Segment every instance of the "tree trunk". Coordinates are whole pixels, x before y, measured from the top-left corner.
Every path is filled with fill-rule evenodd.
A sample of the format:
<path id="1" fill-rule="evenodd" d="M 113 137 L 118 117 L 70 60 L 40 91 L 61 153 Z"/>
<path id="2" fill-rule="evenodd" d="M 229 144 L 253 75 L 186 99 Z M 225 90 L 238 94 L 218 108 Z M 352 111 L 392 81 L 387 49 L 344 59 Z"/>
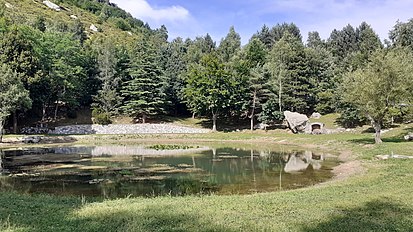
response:
<path id="1" fill-rule="evenodd" d="M 142 115 L 142 123 L 145 124 L 146 122 L 147 115 L 144 113 Z"/>
<path id="2" fill-rule="evenodd" d="M 195 114 L 197 113 L 193 112 L 192 115 L 192 119 L 195 119 Z"/>
<path id="3" fill-rule="evenodd" d="M 217 131 L 216 125 L 217 115 L 216 113 L 213 113 L 213 129 L 212 129 L 214 132 Z"/>
<path id="4" fill-rule="evenodd" d="M 251 122 L 251 128 L 250 128 L 252 132 L 254 129 L 254 117 L 255 113 L 256 101 L 256 92 L 258 91 L 254 91 L 253 96 L 253 101 L 252 110 L 250 118 Z"/>
<path id="5" fill-rule="evenodd" d="M 1 120 L 0 123 L 0 143 L 2 143 L 3 134 L 3 130 L 5 122 L 5 120 Z"/>
<path id="6" fill-rule="evenodd" d="M 56 121 L 57 120 L 58 108 L 59 103 L 58 102 L 60 101 L 57 101 L 54 114 L 54 120 Z"/>
<path id="7" fill-rule="evenodd" d="M 45 121 L 46 117 L 46 113 L 47 107 L 46 103 L 43 103 L 42 106 L 42 120 L 41 118 L 42 123 Z"/>
<path id="8" fill-rule="evenodd" d="M 279 84 L 279 89 L 278 98 L 279 108 L 279 112 L 282 112 L 282 82 L 281 77 L 281 73 L 280 71 Z"/>
<path id="9" fill-rule="evenodd" d="M 375 131 L 375 142 L 376 144 L 380 144 L 382 143 L 381 136 L 381 124 L 373 121 L 372 123 Z"/>
<path id="10" fill-rule="evenodd" d="M 17 134 L 17 113 L 16 109 L 13 113 L 13 133 L 16 134 Z"/>
<path id="11" fill-rule="evenodd" d="M 3 171 L 3 164 L 2 163 L 3 153 L 4 152 L 0 151 L 0 175 Z"/>

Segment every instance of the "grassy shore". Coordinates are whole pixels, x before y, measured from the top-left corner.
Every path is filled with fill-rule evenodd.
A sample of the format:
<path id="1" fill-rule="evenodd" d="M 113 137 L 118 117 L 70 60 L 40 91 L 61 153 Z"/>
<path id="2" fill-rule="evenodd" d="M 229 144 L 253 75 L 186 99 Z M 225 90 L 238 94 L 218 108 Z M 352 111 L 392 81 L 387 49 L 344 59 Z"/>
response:
<path id="1" fill-rule="evenodd" d="M 251 133 L 247 132 L 215 133 L 200 135 L 156 135 L 138 136 L 134 135 L 116 136 L 76 136 L 76 144 L 107 143 L 129 143 L 147 141 L 198 141 L 220 143 L 227 141 L 252 144 L 252 146 L 279 145 L 311 147 L 313 149 L 326 149 L 349 154 L 347 158 L 360 164 L 364 171 L 343 179 L 337 179 L 324 184 L 291 191 L 245 195 L 221 196 L 202 196 L 135 198 L 112 200 L 87 199 L 79 197 L 60 197 L 41 195 L 32 196 L 23 194 L 0 192 L 0 231 L 413 231 L 413 160 L 376 160 L 374 155 L 393 154 L 412 155 L 413 143 L 403 141 L 401 136 L 412 128 L 402 126 L 384 134 L 384 144 L 374 146 L 372 134 L 359 132 L 317 136 L 288 134 L 283 131 Z"/>

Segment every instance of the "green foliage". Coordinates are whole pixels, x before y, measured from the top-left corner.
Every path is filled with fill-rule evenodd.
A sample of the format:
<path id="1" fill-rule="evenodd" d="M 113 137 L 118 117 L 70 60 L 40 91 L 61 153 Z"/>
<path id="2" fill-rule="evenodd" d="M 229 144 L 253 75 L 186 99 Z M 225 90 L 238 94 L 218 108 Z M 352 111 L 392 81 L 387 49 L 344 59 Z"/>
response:
<path id="1" fill-rule="evenodd" d="M 192 111 L 197 113 L 206 112 L 212 114 L 214 123 L 213 126 L 213 130 L 216 130 L 216 119 L 218 115 L 224 113 L 234 106 L 239 103 L 236 98 L 237 89 L 238 83 L 236 79 L 228 72 L 223 64 L 219 62 L 219 60 L 217 56 L 213 54 L 209 54 L 204 56 L 201 60 L 200 64 L 192 66 L 187 80 L 187 85 L 185 89 L 185 95 L 189 106 Z"/>
<path id="2" fill-rule="evenodd" d="M 396 25 L 392 28 L 394 29 L 390 31 L 389 36 L 390 39 L 392 43 L 392 45 L 397 46 L 410 47 L 408 48 L 413 49 L 413 19 L 408 20 L 410 21 L 404 23 L 404 22 L 397 21 Z"/>
<path id="3" fill-rule="evenodd" d="M 232 26 L 229 31 L 225 38 L 222 40 L 218 48 L 218 52 L 223 62 L 229 62 L 241 48 L 241 39 L 240 35 L 236 32 L 233 26 Z"/>
<path id="4" fill-rule="evenodd" d="M 100 82 L 101 87 L 98 91 L 96 96 L 94 96 L 95 103 L 95 107 L 100 108 L 105 114 L 112 115 L 116 115 L 118 112 L 118 108 L 121 103 L 122 98 L 118 92 L 120 88 L 120 83 L 122 78 L 118 70 L 118 64 L 119 62 L 118 57 L 119 49 L 116 48 L 114 42 L 111 38 L 105 38 L 95 41 L 95 51 L 97 54 L 98 78 Z"/>
<path id="5" fill-rule="evenodd" d="M 162 113 L 167 102 L 164 91 L 166 86 L 164 73 L 159 64 L 159 55 L 149 37 L 139 41 L 133 52 L 129 70 L 128 71 L 130 79 L 123 83 L 122 94 L 124 98 L 124 103 L 122 107 L 125 113 L 135 117 L 142 116 L 144 123 L 147 116 Z"/>
<path id="6" fill-rule="evenodd" d="M 168 111 L 176 115 L 178 113 L 186 110 L 186 107 L 184 103 L 184 98 L 185 76 L 187 72 L 188 60 L 186 60 L 187 48 L 181 38 L 177 38 L 167 45 L 163 52 L 163 57 L 166 57 L 166 60 L 164 64 L 165 73 L 167 85 L 166 91 L 167 95 L 167 99 L 171 104 Z"/>
<path id="7" fill-rule="evenodd" d="M 369 64 L 364 68 L 347 74 L 345 81 L 343 86 L 345 90 L 345 99 L 349 102 L 355 104 L 360 111 L 366 114 L 371 121 L 376 131 L 376 142 L 380 144 L 380 130 L 384 123 L 384 119 L 389 115 L 391 107 L 397 107 L 402 104 L 405 104 L 411 100 L 411 90 L 413 86 L 413 80 L 412 76 L 413 70 L 413 59 L 412 54 L 402 49 L 395 49 L 393 50 L 382 50 L 374 53 Z"/>
<path id="8" fill-rule="evenodd" d="M 366 125 L 368 120 L 365 116 L 360 110 L 355 107 L 351 105 L 347 105 L 347 107 L 343 107 L 340 111 L 340 116 L 337 120 L 337 123 L 342 126 L 346 128 L 354 128 L 358 126 L 361 126 Z"/>
<path id="9" fill-rule="evenodd" d="M 46 21 L 44 17 L 42 16 L 38 16 L 34 22 L 33 25 L 33 27 L 41 31 L 41 32 L 45 32 L 46 30 Z"/>
<path id="10" fill-rule="evenodd" d="M 278 104 L 278 102 L 273 98 L 271 99 L 270 99 L 262 105 L 262 110 L 259 114 L 258 119 L 259 121 L 270 125 L 276 123 L 280 123 L 284 120 L 284 116 L 283 112 L 279 111 Z"/>
<path id="11" fill-rule="evenodd" d="M 302 38 L 299 28 L 293 23 L 287 24 L 289 23 L 281 23 L 283 24 L 278 24 L 271 28 L 271 29 L 267 26 L 265 25 L 261 28 L 262 29 L 252 36 L 254 37 L 252 38 L 258 38 L 267 48 L 267 49 L 271 50 L 275 43 L 279 41 L 283 36 L 284 38 L 285 34 L 289 34 L 301 42 Z"/>
<path id="12" fill-rule="evenodd" d="M 95 109 L 92 110 L 92 113 L 93 123 L 103 125 L 107 125 L 112 123 L 112 121 L 111 116 L 107 113 L 95 108 Z"/>
<path id="13" fill-rule="evenodd" d="M 269 55 L 267 66 L 272 76 L 272 88 L 274 94 L 278 95 L 279 111 L 289 110 L 304 113 L 311 111 L 315 103 L 315 85 L 314 78 L 315 78 L 310 65 L 310 61 L 302 43 L 297 38 L 287 32 L 274 46 Z"/>
<path id="14" fill-rule="evenodd" d="M 19 109 L 23 110 L 31 107 L 31 100 L 29 97 L 29 93 L 24 87 L 17 73 L 11 69 L 12 68 L 7 65 L 3 63 L 0 67 L 0 144 L 2 140 L 3 128 L 6 118 L 14 111 Z"/>

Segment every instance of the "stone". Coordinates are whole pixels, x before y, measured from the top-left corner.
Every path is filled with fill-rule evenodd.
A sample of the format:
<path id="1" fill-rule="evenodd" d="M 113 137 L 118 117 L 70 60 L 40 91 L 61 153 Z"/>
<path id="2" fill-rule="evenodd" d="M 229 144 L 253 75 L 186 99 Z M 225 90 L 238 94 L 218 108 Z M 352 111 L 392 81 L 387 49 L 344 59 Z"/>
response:
<path id="1" fill-rule="evenodd" d="M 74 15 L 70 15 L 71 18 L 74 19 L 78 19 L 78 17 Z"/>
<path id="2" fill-rule="evenodd" d="M 98 28 L 93 24 L 91 24 L 90 29 L 90 30 L 94 32 L 98 32 Z"/>
<path id="3" fill-rule="evenodd" d="M 409 156 L 401 155 L 392 154 L 390 155 L 377 155 L 376 158 L 381 160 L 394 159 L 413 159 L 413 156 Z"/>
<path id="4" fill-rule="evenodd" d="M 319 129 L 314 129 L 313 131 L 312 129 L 312 134 L 317 135 L 323 134 L 321 130 Z"/>
<path id="5" fill-rule="evenodd" d="M 408 133 L 408 134 L 404 136 L 404 139 L 407 141 L 412 141 L 413 139 L 413 133 L 411 132 Z"/>
<path id="6" fill-rule="evenodd" d="M 45 134 L 49 133 L 49 130 L 51 130 L 47 127 L 25 127 L 20 130 L 20 132 L 23 134 Z"/>
<path id="7" fill-rule="evenodd" d="M 211 131 L 207 129 L 192 128 L 190 127 L 181 126 L 170 124 L 113 124 L 102 126 L 104 125 L 79 125 L 63 126 L 57 127 L 49 133 L 62 135 L 75 134 L 184 134 L 203 133 L 207 133 Z"/>
<path id="8" fill-rule="evenodd" d="M 57 11 L 61 11 L 61 10 L 60 6 L 59 6 L 54 3 L 50 1 L 46 1 L 48 0 L 44 1 L 43 0 L 43 4 L 44 4 L 48 7 L 52 9 Z"/>
<path id="9" fill-rule="evenodd" d="M 324 123 L 318 122 L 313 122 L 315 123 L 311 123 L 310 126 L 311 130 L 311 134 L 317 135 L 322 134 L 326 134 L 327 132 L 325 128 L 325 127 Z"/>
<path id="10" fill-rule="evenodd" d="M 263 123 L 259 123 L 255 125 L 254 128 L 255 129 L 267 130 L 265 129 L 270 125 Z"/>
<path id="11" fill-rule="evenodd" d="M 7 2 L 5 4 L 6 8 L 11 8 L 9 9 L 13 8 L 13 5 Z"/>
<path id="12" fill-rule="evenodd" d="M 23 138 L 23 143 L 39 143 L 41 141 L 41 137 L 39 136 L 31 136 Z"/>
<path id="13" fill-rule="evenodd" d="M 314 112 L 311 116 L 311 118 L 318 119 L 320 119 L 322 115 L 320 113 Z"/>
<path id="14" fill-rule="evenodd" d="M 309 124 L 309 120 L 307 116 L 296 112 L 284 111 L 285 120 L 287 121 L 288 125 L 289 128 L 295 133 L 302 133 L 306 132 L 307 133 L 311 133 L 311 125 Z"/>

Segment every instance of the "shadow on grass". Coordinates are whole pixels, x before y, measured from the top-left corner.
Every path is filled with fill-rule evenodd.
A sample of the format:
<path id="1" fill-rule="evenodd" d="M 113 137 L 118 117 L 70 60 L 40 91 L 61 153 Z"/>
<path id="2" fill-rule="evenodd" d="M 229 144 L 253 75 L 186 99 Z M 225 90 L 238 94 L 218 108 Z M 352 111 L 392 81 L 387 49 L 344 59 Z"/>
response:
<path id="1" fill-rule="evenodd" d="M 301 230 L 306 232 L 327 231 L 339 231 L 343 232 L 364 231 L 413 231 L 413 209 L 404 207 L 394 203 L 387 199 L 385 200 L 379 200 L 368 202 L 362 207 L 348 210 L 342 210 L 338 215 L 328 219 L 327 221 L 314 226 L 304 226 Z"/>
<path id="2" fill-rule="evenodd" d="M 83 207 L 91 207 L 83 204 L 81 198 L 71 197 L 58 197 L 39 195 L 27 195 L 14 193 L 2 192 L 0 195 L 0 230 L 40 232 L 71 231 L 159 231 L 232 231 L 231 229 L 215 224 L 211 221 L 207 220 L 202 220 L 200 215 L 183 211 L 178 211 L 174 208 L 155 206 L 150 207 L 139 210 L 130 210 L 124 206 L 119 208 L 114 204 L 105 208 L 95 209 L 93 206 L 90 213 L 79 215 L 77 212 L 81 211 Z M 96 199 L 91 201 L 96 203 L 101 201 Z"/>
<path id="3" fill-rule="evenodd" d="M 402 130 L 403 132 L 395 136 L 382 138 L 383 143 L 384 142 L 393 143 L 407 143 L 410 141 L 406 141 L 404 138 L 405 135 L 411 132 L 413 132 L 413 128 L 406 128 Z M 371 138 L 368 138 L 354 139 L 348 141 L 359 144 L 374 144 L 375 142 L 373 137 L 374 131 L 374 130 L 371 132 L 372 136 Z M 368 133 L 366 132 L 361 132 L 364 133 Z M 366 131 L 369 129 L 365 130 Z"/>
<path id="4" fill-rule="evenodd" d="M 232 118 L 218 118 L 217 121 L 217 129 L 218 131 L 227 132 L 238 130 L 250 129 L 250 121 L 248 118 L 246 119 Z M 213 123 L 212 119 L 208 118 L 205 119 L 198 123 L 196 123 L 204 128 L 211 129 L 213 124 Z"/>

